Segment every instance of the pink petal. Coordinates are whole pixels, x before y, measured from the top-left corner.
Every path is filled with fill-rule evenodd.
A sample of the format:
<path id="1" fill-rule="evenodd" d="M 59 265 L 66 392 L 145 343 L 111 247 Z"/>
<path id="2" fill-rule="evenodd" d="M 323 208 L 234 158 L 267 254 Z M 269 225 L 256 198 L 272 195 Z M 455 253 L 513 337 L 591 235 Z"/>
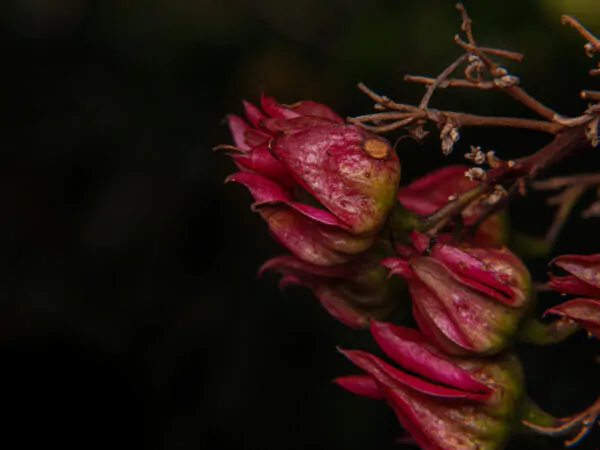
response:
<path id="1" fill-rule="evenodd" d="M 399 201 L 408 209 L 418 214 L 427 215 L 434 212 L 449 201 L 448 197 L 454 194 L 459 194 L 471 188 L 476 186 L 476 182 L 471 181 L 464 176 L 469 167 L 462 165 L 449 165 L 433 171 L 419 178 L 405 186 L 399 188 L 397 196 Z"/>
<path id="2" fill-rule="evenodd" d="M 271 150 L 275 157 L 293 173 L 297 182 L 313 195 L 318 201 L 349 227 L 353 234 L 361 234 L 374 233 L 383 225 L 395 201 L 395 193 L 400 174 L 398 157 L 390 148 L 387 156 L 378 159 L 370 155 L 365 148 L 380 149 L 390 145 L 385 140 L 369 134 L 354 125 L 323 124 L 310 127 L 294 133 L 278 136 L 272 141 Z"/>
<path id="3" fill-rule="evenodd" d="M 271 135 L 284 134 L 294 134 L 304 129 L 318 125 L 329 125 L 333 123 L 328 120 L 314 116 L 302 116 L 289 119 L 273 118 L 261 119 L 259 123 L 260 128 Z"/>
<path id="4" fill-rule="evenodd" d="M 578 323 L 583 327 L 596 336 L 600 338 L 600 300 L 596 300 L 585 298 L 576 298 L 553 307 L 547 310 L 545 314 L 551 313 L 568 317 Z"/>
<path id="5" fill-rule="evenodd" d="M 583 281 L 579 278 L 573 275 L 561 276 L 550 275 L 549 285 L 555 290 L 561 293 L 591 297 L 596 298 L 600 298 L 600 289 Z"/>
<path id="6" fill-rule="evenodd" d="M 370 375 L 355 375 L 353 376 L 349 376 L 339 377 L 333 380 L 337 384 L 343 388 L 357 395 L 368 397 L 374 399 L 385 399 L 384 395 L 375 381 Z"/>
<path id="7" fill-rule="evenodd" d="M 284 255 L 272 258 L 265 262 L 259 270 L 259 277 L 266 271 L 273 271 L 284 274 L 306 275 L 323 277 L 328 278 L 334 278 L 347 279 L 356 275 L 356 271 L 351 265 L 347 264 L 332 266 L 317 266 L 303 261 L 292 255 Z"/>
<path id="8" fill-rule="evenodd" d="M 388 277 L 395 275 L 400 276 L 408 280 L 414 276 L 408 262 L 402 259 L 398 258 L 391 257 L 389 258 L 385 258 L 379 263 L 390 270 Z"/>
<path id="9" fill-rule="evenodd" d="M 256 106 L 244 100 L 242 100 L 244 107 L 246 116 L 250 122 L 254 127 L 258 127 L 260 120 L 266 118 L 266 117 Z"/>
<path id="10" fill-rule="evenodd" d="M 247 123 L 242 119 L 235 115 L 228 115 L 226 119 L 234 140 L 236 146 L 243 150 L 250 150 L 250 146 L 246 144 L 245 138 L 244 136 L 246 131 L 251 129 Z"/>
<path id="11" fill-rule="evenodd" d="M 267 142 L 272 138 L 269 134 L 251 127 L 242 119 L 234 115 L 228 115 L 227 119 L 229 127 L 237 147 L 243 150 L 249 150 L 253 147 Z"/>
<path id="12" fill-rule="evenodd" d="M 261 94 L 261 104 L 262 108 L 266 113 L 269 117 L 285 119 L 288 119 L 301 116 L 302 115 L 289 109 L 278 103 L 273 97 L 269 97 L 265 96 L 263 91 Z"/>
<path id="13" fill-rule="evenodd" d="M 287 248 L 299 258 L 312 264 L 321 265 L 334 265 L 348 262 L 357 254 L 366 251 L 373 242 L 374 236 L 359 237 L 350 235 L 337 225 L 339 223 L 335 217 L 326 211 L 292 201 L 289 194 L 273 181 L 253 172 L 239 172 L 229 176 L 228 181 L 243 183 L 250 191 L 256 201 L 254 208 L 268 223 L 271 231 L 278 242 Z"/>
<path id="14" fill-rule="evenodd" d="M 333 215 L 327 211 L 312 206 L 297 202 L 291 200 L 291 196 L 286 192 L 275 182 L 259 174 L 250 172 L 239 172 L 228 176 L 227 182 L 237 182 L 243 184 L 248 188 L 256 201 L 255 206 L 260 208 L 267 204 L 272 206 L 278 203 L 282 203 L 294 209 L 306 217 L 316 222 L 326 225 L 342 228 L 346 228 L 346 225 L 341 222 Z"/>
<path id="15" fill-rule="evenodd" d="M 452 359 L 444 355 L 434 346 L 424 338 L 422 334 L 415 330 L 385 322 L 371 321 L 371 331 L 378 344 L 388 356 L 410 371 L 422 375 L 429 379 L 463 390 L 487 395 L 491 395 L 492 391 L 489 387 L 474 378 L 467 372 L 455 364 Z"/>
<path id="16" fill-rule="evenodd" d="M 410 265 L 418 280 L 409 281 L 409 288 L 414 306 L 420 310 L 422 319 L 428 321 L 448 339 L 463 349 L 486 354 L 496 353 L 504 347 L 508 339 L 515 333 L 524 311 L 515 309 L 478 290 L 471 288 L 449 271 L 445 265 L 430 257 L 417 257 L 410 260 Z"/>
<path id="17" fill-rule="evenodd" d="M 486 263 L 472 254 L 457 247 L 440 243 L 435 243 L 430 246 L 430 238 L 423 234 L 414 231 L 412 234 L 413 241 L 417 249 L 422 252 L 428 249 L 430 255 L 454 272 L 455 276 L 466 284 L 491 296 L 507 304 L 514 304 L 515 297 L 515 293 L 511 286 L 505 281 Z"/>
<path id="18" fill-rule="evenodd" d="M 253 148 L 249 151 L 244 153 L 233 153 L 229 155 L 245 169 L 258 173 L 275 181 L 279 184 L 287 189 L 291 189 L 296 183 L 291 173 L 280 163 L 272 156 L 266 143 Z"/>
<path id="19" fill-rule="evenodd" d="M 387 388 L 382 388 L 385 394 L 389 403 L 396 415 L 401 425 L 408 431 L 410 435 L 417 443 L 421 450 L 444 450 L 443 448 L 436 445 L 431 441 L 428 435 L 428 424 L 423 423 L 423 414 L 419 414 L 414 408 L 407 394 L 397 389 L 395 390 Z"/>
<path id="20" fill-rule="evenodd" d="M 381 385 L 391 389 L 406 387 L 423 394 L 437 398 L 469 399 L 474 400 L 484 400 L 487 396 L 440 385 L 431 382 L 406 373 L 391 366 L 375 356 L 368 353 L 356 350 L 341 350 L 339 351 L 354 363 L 372 376 Z"/>
<path id="21" fill-rule="evenodd" d="M 307 115 L 314 116 L 330 120 L 339 123 L 344 123 L 344 120 L 336 113 L 332 109 L 325 105 L 312 101 L 301 101 L 291 105 L 286 105 L 288 109 L 293 111 L 302 115 Z"/>
<path id="22" fill-rule="evenodd" d="M 600 288 L 600 254 L 596 254 L 594 255 L 563 255 L 556 258 L 551 262 L 569 272 L 578 278 L 596 288 Z"/>

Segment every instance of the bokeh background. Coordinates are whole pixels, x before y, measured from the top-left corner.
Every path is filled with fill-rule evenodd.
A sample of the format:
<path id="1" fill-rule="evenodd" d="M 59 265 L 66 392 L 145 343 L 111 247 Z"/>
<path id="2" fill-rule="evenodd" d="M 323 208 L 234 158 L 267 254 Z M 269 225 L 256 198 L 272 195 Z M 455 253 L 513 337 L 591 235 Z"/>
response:
<path id="1" fill-rule="evenodd" d="M 1 88 L 0 156 L 0 407 L 3 411 L 0 447 L 22 449 L 48 444 L 59 448 L 200 449 L 397 449 L 394 439 L 402 432 L 386 405 L 353 396 L 330 383 L 330 379 L 356 370 L 335 351 L 336 347 L 373 349 L 368 333 L 348 330 L 325 314 L 311 294 L 298 288 L 279 293 L 274 276 L 257 279 L 256 270 L 265 259 L 283 252 L 268 236 L 261 219 L 249 211 L 250 197 L 242 186 L 222 185 L 235 166 L 211 147 L 232 141 L 222 120 L 228 112 L 241 112 L 240 98 L 257 101 L 261 89 L 287 103 L 309 98 L 329 104 L 344 116 L 371 112 L 372 105 L 355 87 L 360 80 L 397 100 L 418 103 L 424 88 L 402 82 L 404 73 L 436 75 L 461 52 L 451 39 L 459 29 L 459 17 L 450 0 L 246 0 L 5 0 L 0 7 Z M 570 12 L 600 33 L 600 6 L 596 0 L 511 0 L 488 2 L 466 1 L 478 42 L 525 53 L 523 64 L 506 63 L 531 93 L 564 114 L 578 115 L 586 105 L 578 97 L 581 88 L 598 89 L 598 81 L 586 75 L 594 62 L 585 57 L 582 38 L 559 22 L 561 12 Z M 517 347 L 527 368 L 529 394 L 549 411 L 562 416 L 585 407 L 600 394 L 600 345 L 580 335 L 552 348 Z M 406 182 L 440 165 L 460 162 L 470 143 L 494 150 L 502 157 L 524 156 L 549 140 L 535 132 L 464 130 L 454 155 L 443 159 L 435 137 L 421 145 L 406 139 L 399 147 Z M 487 114 L 532 116 L 530 112 L 498 93 L 447 89 L 435 95 L 431 106 Z M 572 217 L 553 253 L 600 252 L 599 219 L 580 220 L 577 213 L 594 198 L 590 193 Z M 518 201 L 511 210 L 515 230 L 541 235 L 553 214 L 535 194 L 534 202 Z M 592 153 L 556 168 L 557 173 L 600 169 L 599 157 Z M 562 448 L 559 441 L 517 440 L 510 449 Z M 545 277 L 547 259 L 529 261 L 538 281 Z M 579 448 L 596 450 L 600 445 L 598 430 Z M 540 309 L 561 299 L 542 296 Z"/>

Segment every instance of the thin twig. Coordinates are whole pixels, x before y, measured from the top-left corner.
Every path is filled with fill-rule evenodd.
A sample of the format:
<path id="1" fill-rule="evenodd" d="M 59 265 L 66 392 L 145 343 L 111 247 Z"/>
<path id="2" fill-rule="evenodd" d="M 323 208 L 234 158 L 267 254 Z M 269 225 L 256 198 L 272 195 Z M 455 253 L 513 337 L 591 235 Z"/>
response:
<path id="1" fill-rule="evenodd" d="M 481 116 L 465 113 L 429 109 L 425 110 L 414 110 L 409 117 L 402 116 L 401 125 L 393 124 L 372 127 L 363 123 L 369 121 L 378 123 L 387 119 L 394 120 L 398 118 L 398 113 L 387 112 L 349 118 L 348 121 L 371 131 L 380 132 L 390 131 L 390 129 L 396 129 L 415 120 L 429 120 L 438 123 L 447 122 L 449 118 L 462 126 L 477 126 L 504 127 L 528 129 L 538 131 L 554 134 L 558 133 L 564 126 L 560 124 L 537 120 L 508 117 Z M 370 119 L 373 117 L 377 119 Z"/>
<path id="2" fill-rule="evenodd" d="M 531 423 L 524 420 L 523 424 L 540 434 L 548 436 L 558 436 L 573 435 L 575 436 L 565 441 L 565 446 L 572 446 L 580 442 L 592 429 L 597 422 L 600 415 L 600 398 L 588 408 L 582 412 L 562 419 L 558 419 L 556 424 L 548 426 L 542 426 Z"/>
<path id="3" fill-rule="evenodd" d="M 426 109 L 433 94 L 438 85 L 442 82 L 454 72 L 458 67 L 458 66 L 468 59 L 468 54 L 465 53 L 446 68 L 429 86 L 418 107 L 420 109 Z"/>
<path id="4" fill-rule="evenodd" d="M 595 185 L 600 184 L 600 173 L 586 173 L 584 174 L 580 174 L 568 176 L 556 177 L 544 180 L 532 182 L 532 187 L 539 190 L 552 190 L 574 185 L 584 185 L 588 187 Z"/>
<path id="5" fill-rule="evenodd" d="M 461 30 L 465 32 L 467 36 L 468 41 L 471 45 L 476 46 L 476 44 L 472 32 L 472 22 L 465 9 L 462 3 L 456 3 L 456 9 L 460 11 L 462 21 L 461 26 Z"/>
<path id="6" fill-rule="evenodd" d="M 482 90 L 497 89 L 497 85 L 490 81 L 484 82 L 472 82 L 466 79 L 460 79 L 452 78 L 450 79 L 446 79 L 440 82 L 437 87 L 439 89 L 443 89 L 449 87 L 464 87 L 482 89 Z M 436 79 L 430 77 L 409 75 L 405 75 L 404 79 L 405 81 L 418 83 L 430 85 L 434 83 Z"/>
<path id="7" fill-rule="evenodd" d="M 419 227 L 420 231 L 427 232 L 431 235 L 434 235 L 456 217 L 474 201 L 483 195 L 487 191 L 488 187 L 485 183 L 480 183 L 475 187 L 463 193 L 453 200 L 447 203 L 439 209 L 425 218 Z"/>
<path id="8" fill-rule="evenodd" d="M 479 48 L 482 52 L 504 57 L 514 60 L 518 62 L 522 62 L 524 55 L 517 52 L 501 49 L 492 48 L 488 47 L 480 47 Z"/>
<path id="9" fill-rule="evenodd" d="M 548 248 L 552 248 L 554 245 L 560 232 L 565 224 L 576 203 L 587 188 L 583 186 L 572 186 L 560 194 L 547 200 L 547 204 L 558 204 L 559 206 L 555 214 L 552 224 L 544 236 L 544 241 Z"/>
<path id="10" fill-rule="evenodd" d="M 576 19 L 569 15 L 562 15 L 561 20 L 563 24 L 567 24 L 576 29 L 582 37 L 588 41 L 591 45 L 589 50 L 594 51 L 600 51 L 600 40 L 589 31 L 579 22 Z"/>
<path id="11" fill-rule="evenodd" d="M 378 104 L 385 106 L 386 108 L 401 111 L 414 111 L 418 109 L 415 106 L 403 104 L 399 104 L 393 101 L 389 98 L 384 96 L 380 96 L 370 89 L 362 82 L 358 84 L 359 91 L 360 90 L 367 95 Z"/>
<path id="12" fill-rule="evenodd" d="M 594 101 L 600 101 L 600 91 L 595 91 L 583 90 L 580 95 L 582 99 Z"/>

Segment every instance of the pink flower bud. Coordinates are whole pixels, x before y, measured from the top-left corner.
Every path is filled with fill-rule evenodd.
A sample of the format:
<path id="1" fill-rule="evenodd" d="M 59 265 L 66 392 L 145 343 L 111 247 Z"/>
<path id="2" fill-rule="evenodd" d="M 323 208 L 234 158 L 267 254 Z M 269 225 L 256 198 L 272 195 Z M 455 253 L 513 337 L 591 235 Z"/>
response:
<path id="1" fill-rule="evenodd" d="M 301 285 L 311 289 L 324 307 L 332 316 L 349 326 L 357 328 L 362 327 L 367 327 L 371 318 L 383 318 L 395 308 L 397 298 L 393 289 L 394 285 L 387 278 L 385 269 L 370 262 L 365 258 L 361 258 L 350 263 L 333 266 L 318 266 L 309 264 L 291 255 L 285 255 L 268 260 L 262 267 L 259 273 L 269 270 L 274 271 L 282 275 L 279 284 L 281 288 L 291 285 Z"/>
<path id="2" fill-rule="evenodd" d="M 436 211 L 458 195 L 477 186 L 478 182 L 468 179 L 465 174 L 469 167 L 462 165 L 450 165 L 435 170 L 405 186 L 399 188 L 397 197 L 401 204 L 412 212 L 422 215 L 428 215 Z M 479 227 L 473 239 L 474 245 L 483 246 L 488 245 L 492 246 L 501 245 L 506 242 L 508 231 L 505 213 L 498 213 L 485 220 Z M 475 203 L 463 211 L 462 216 L 465 225 L 470 225 L 483 213 L 485 205 Z"/>
<path id="3" fill-rule="evenodd" d="M 492 355 L 506 348 L 517 331 L 520 323 L 528 309 L 531 283 L 529 273 L 519 258 L 507 249 L 459 247 L 439 242 L 431 244 L 427 236 L 414 232 L 413 237 L 414 249 L 400 248 L 403 258 L 388 258 L 381 262 L 391 270 L 390 275 L 396 274 L 406 279 L 413 304 L 413 314 L 422 332 L 441 349 L 452 355 Z"/>
<path id="4" fill-rule="evenodd" d="M 493 359 L 469 359 L 450 357 L 442 353 L 418 331 L 383 322 L 372 322 L 371 331 L 382 350 L 395 362 L 412 373 L 399 369 L 368 353 L 360 351 L 340 351 L 349 359 L 368 374 L 337 378 L 335 382 L 353 393 L 375 399 L 385 399 L 396 415 L 400 423 L 422 449 L 441 450 L 485 448 L 500 449 L 508 440 L 520 400 L 523 396 L 523 378 L 521 366 L 517 359 L 509 355 Z"/>
<path id="5" fill-rule="evenodd" d="M 389 142 L 354 125 L 345 124 L 341 118 L 326 106 L 313 102 L 302 102 L 289 106 L 281 105 L 271 98 L 263 96 L 261 100 L 263 112 L 249 103 L 244 103 L 249 124 L 237 116 L 229 116 L 228 121 L 236 146 L 230 155 L 242 171 L 230 176 L 227 180 L 244 184 L 250 191 L 255 200 L 253 207 L 267 222 L 276 239 L 302 260 L 317 265 L 330 265 L 348 262 L 371 246 L 376 234 L 384 224 L 395 202 L 395 196 L 400 176 L 400 163 Z"/>

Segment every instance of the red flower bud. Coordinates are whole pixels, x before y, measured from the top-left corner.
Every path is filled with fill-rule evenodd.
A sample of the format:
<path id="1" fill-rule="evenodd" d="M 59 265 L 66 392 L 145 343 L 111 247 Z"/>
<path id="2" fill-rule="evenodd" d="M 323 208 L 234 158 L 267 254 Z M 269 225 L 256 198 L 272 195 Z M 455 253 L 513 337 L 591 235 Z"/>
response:
<path id="1" fill-rule="evenodd" d="M 519 325 L 529 305 L 530 275 L 520 259 L 507 249 L 459 247 L 438 242 L 431 244 L 427 236 L 414 232 L 413 237 L 414 248 L 399 247 L 403 258 L 388 258 L 381 262 L 391 270 L 390 275 L 396 274 L 405 278 L 413 301 L 413 314 L 421 330 L 430 340 L 450 354 L 459 355 L 473 354 L 490 355 L 497 353 L 506 347 L 517 331 Z"/>
<path id="2" fill-rule="evenodd" d="M 274 271 L 282 275 L 279 284 L 281 288 L 291 285 L 302 285 L 311 289 L 324 307 L 332 316 L 351 327 L 367 327 L 370 318 L 384 318 L 396 305 L 396 297 L 394 293 L 393 284 L 387 278 L 385 269 L 370 262 L 364 257 L 350 263 L 333 266 L 318 266 L 309 264 L 291 255 L 285 255 L 268 260 L 262 267 L 259 273 L 269 270 Z"/>
<path id="3" fill-rule="evenodd" d="M 267 222 L 276 239 L 301 259 L 312 264 L 329 265 L 347 262 L 370 247 L 377 232 L 383 225 L 395 201 L 395 195 L 400 176 L 399 161 L 389 142 L 354 125 L 345 124 L 341 118 L 326 106 L 313 102 L 302 102 L 289 106 L 280 105 L 271 98 L 262 96 L 261 101 L 264 112 L 245 102 L 246 114 L 252 126 L 237 116 L 229 116 L 228 121 L 237 147 L 231 156 L 242 171 L 231 176 L 227 179 L 246 185 L 255 199 L 254 207 Z"/>
<path id="4" fill-rule="evenodd" d="M 552 262 L 571 274 L 564 276 L 550 275 L 550 286 L 561 293 L 594 298 L 587 298 L 579 297 L 560 304 L 547 310 L 546 314 L 550 313 L 561 315 L 578 323 L 592 334 L 600 337 L 600 254 L 594 255 L 565 255 L 555 258 Z"/>
<path id="5" fill-rule="evenodd" d="M 412 212 L 422 215 L 427 215 L 431 214 L 443 206 L 452 198 L 477 186 L 477 182 L 466 177 L 465 172 L 470 168 L 463 165 L 452 165 L 437 169 L 399 189 L 397 197 L 401 204 Z M 482 246 L 487 245 L 500 245 L 506 242 L 508 231 L 505 213 L 498 213 L 485 220 L 479 227 L 473 239 L 474 245 Z M 471 225 L 484 211 L 484 205 L 474 202 L 472 206 L 465 209 L 462 214 L 465 225 Z"/>
<path id="6" fill-rule="evenodd" d="M 361 351 L 341 351 L 355 364 L 366 371 L 366 375 L 343 377 L 333 380 L 339 385 L 356 394 L 376 399 L 385 399 L 394 411 L 400 423 L 422 449 L 441 450 L 486 448 L 501 449 L 510 436 L 511 423 L 515 419 L 517 408 L 523 395 L 523 378 L 521 366 L 516 358 L 510 356 L 494 359 L 467 359 L 450 357 L 442 353 L 418 331 L 382 322 L 372 322 L 370 330 L 383 351 L 395 362 L 416 375 L 410 374 L 387 363 L 375 356 Z"/>

